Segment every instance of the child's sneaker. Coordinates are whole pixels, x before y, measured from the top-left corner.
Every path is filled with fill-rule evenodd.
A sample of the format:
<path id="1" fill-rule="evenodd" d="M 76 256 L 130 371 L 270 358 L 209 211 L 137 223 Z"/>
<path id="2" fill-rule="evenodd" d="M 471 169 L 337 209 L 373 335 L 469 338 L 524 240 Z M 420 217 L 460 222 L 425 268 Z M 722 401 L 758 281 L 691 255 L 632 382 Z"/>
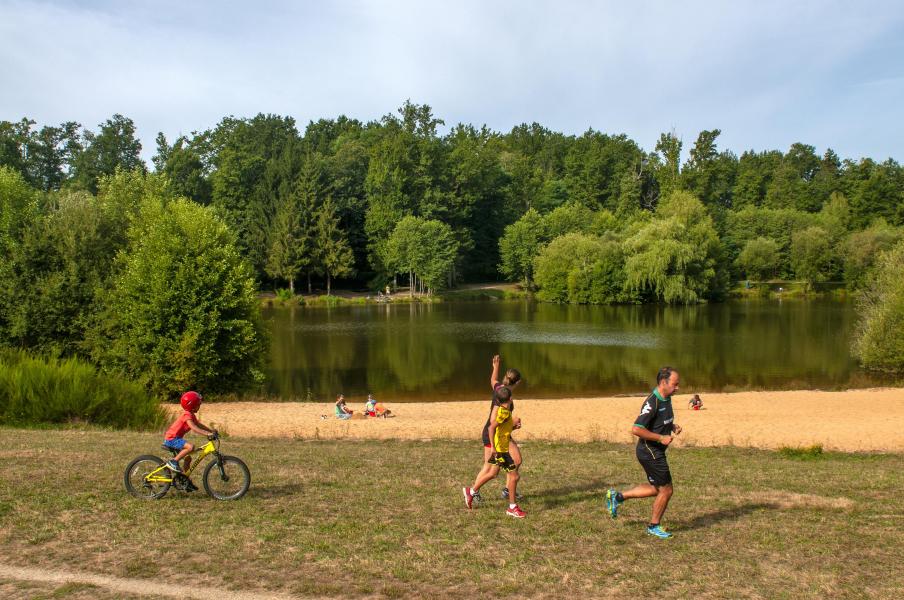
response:
<path id="1" fill-rule="evenodd" d="M 521 519 L 526 517 L 526 513 L 522 510 L 517 505 L 506 510 L 506 515 Z"/>
<path id="2" fill-rule="evenodd" d="M 469 509 L 473 508 L 476 495 L 472 493 L 470 487 L 463 487 L 462 490 L 466 507 Z"/>
<path id="3" fill-rule="evenodd" d="M 646 530 L 648 534 L 656 537 L 662 539 L 667 539 L 672 537 L 672 534 L 668 532 L 659 525 L 648 526 Z"/>
<path id="4" fill-rule="evenodd" d="M 502 488 L 501 495 L 503 499 L 508 499 L 509 497 L 509 491 L 507 487 L 503 487 L 505 488 Z M 516 501 L 520 501 L 524 498 L 520 492 L 516 492 Z"/>
<path id="5" fill-rule="evenodd" d="M 166 467 L 175 473 L 182 473 L 182 470 L 178 463 L 174 460 L 170 460 L 165 463 Z"/>

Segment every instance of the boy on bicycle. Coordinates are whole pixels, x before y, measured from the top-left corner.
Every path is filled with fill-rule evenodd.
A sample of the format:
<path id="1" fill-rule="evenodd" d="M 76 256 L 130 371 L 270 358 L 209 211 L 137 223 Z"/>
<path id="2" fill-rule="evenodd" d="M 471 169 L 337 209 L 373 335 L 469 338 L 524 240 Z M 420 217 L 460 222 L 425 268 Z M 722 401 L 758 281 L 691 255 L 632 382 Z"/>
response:
<path id="1" fill-rule="evenodd" d="M 184 469 L 188 470 L 191 463 L 190 453 L 194 450 L 194 446 L 185 440 L 184 436 L 189 430 L 202 435 L 211 436 L 216 435 L 216 430 L 208 427 L 197 420 L 196 414 L 203 400 L 202 395 L 194 391 L 187 391 L 180 397 L 180 404 L 184 411 L 167 430 L 163 444 L 167 448 L 178 452 L 165 466 L 176 474 L 184 474 L 185 470 L 179 466 L 179 461 L 184 458 Z M 186 487 L 190 492 L 198 488 L 189 480 Z"/>

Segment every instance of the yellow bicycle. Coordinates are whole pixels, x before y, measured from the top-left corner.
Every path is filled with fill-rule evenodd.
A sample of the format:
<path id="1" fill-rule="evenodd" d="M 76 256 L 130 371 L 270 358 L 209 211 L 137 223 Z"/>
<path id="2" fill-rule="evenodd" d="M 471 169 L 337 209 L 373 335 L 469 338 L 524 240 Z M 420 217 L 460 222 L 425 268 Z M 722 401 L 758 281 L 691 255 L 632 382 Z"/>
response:
<path id="1" fill-rule="evenodd" d="M 165 466 L 165 460 L 153 455 L 142 455 L 129 462 L 124 474 L 124 485 L 130 494 L 141 499 L 161 499 L 168 491 L 172 485 L 185 491 L 190 483 L 189 477 L 209 455 L 213 455 L 213 460 L 208 462 L 203 472 L 202 482 L 206 493 L 213 498 L 220 500 L 236 500 L 244 496 L 249 489 L 251 480 L 250 471 L 245 463 L 237 457 L 219 453 L 219 437 L 216 433 L 208 437 L 208 442 L 202 446 L 193 450 L 192 454 L 200 453 L 184 474 L 176 474 Z M 175 457 L 177 451 L 162 445 Z"/>

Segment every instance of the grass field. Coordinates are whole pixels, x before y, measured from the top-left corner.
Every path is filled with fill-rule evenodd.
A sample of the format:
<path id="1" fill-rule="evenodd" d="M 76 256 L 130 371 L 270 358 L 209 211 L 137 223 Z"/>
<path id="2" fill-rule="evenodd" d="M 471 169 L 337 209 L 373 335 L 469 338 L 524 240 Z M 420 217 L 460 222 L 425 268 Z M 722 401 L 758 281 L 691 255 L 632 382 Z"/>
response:
<path id="1" fill-rule="evenodd" d="M 482 457 L 480 445 L 454 442 L 224 440 L 222 451 L 242 457 L 252 469 L 252 489 L 242 501 L 226 503 L 173 491 L 161 501 L 143 502 L 127 496 L 122 487 L 122 470 L 134 455 L 157 452 L 158 435 L 87 430 L 0 430 L 0 563 L 9 566 L 58 569 L 145 580 L 151 596 L 156 582 L 311 596 L 440 597 L 635 597 L 706 598 L 895 597 L 904 587 L 904 575 L 899 568 L 904 515 L 904 456 L 771 452 L 729 448 L 675 449 L 670 456 L 677 490 L 664 523 L 676 536 L 663 542 L 643 534 L 651 501 L 629 502 L 615 522 L 602 513 L 603 491 L 610 486 L 625 488 L 643 478 L 629 445 L 525 443 L 523 522 L 504 516 L 499 483 L 488 484 L 481 509 L 466 511 L 459 488 L 473 478 Z M 6 597 L 121 597 L 99 588 L 76 584 L 56 586 L 0 578 L 0 592 Z"/>

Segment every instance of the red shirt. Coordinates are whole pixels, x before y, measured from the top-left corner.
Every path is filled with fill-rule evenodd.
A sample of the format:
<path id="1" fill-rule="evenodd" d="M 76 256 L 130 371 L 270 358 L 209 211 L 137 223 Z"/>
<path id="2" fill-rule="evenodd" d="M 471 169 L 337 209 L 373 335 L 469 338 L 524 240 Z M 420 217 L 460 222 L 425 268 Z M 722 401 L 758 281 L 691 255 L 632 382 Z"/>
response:
<path id="1" fill-rule="evenodd" d="M 184 411 L 182 415 L 168 428 L 165 434 L 165 439 L 170 440 L 183 437 L 190 430 L 189 421 L 196 422 L 196 417 L 191 411 Z"/>

